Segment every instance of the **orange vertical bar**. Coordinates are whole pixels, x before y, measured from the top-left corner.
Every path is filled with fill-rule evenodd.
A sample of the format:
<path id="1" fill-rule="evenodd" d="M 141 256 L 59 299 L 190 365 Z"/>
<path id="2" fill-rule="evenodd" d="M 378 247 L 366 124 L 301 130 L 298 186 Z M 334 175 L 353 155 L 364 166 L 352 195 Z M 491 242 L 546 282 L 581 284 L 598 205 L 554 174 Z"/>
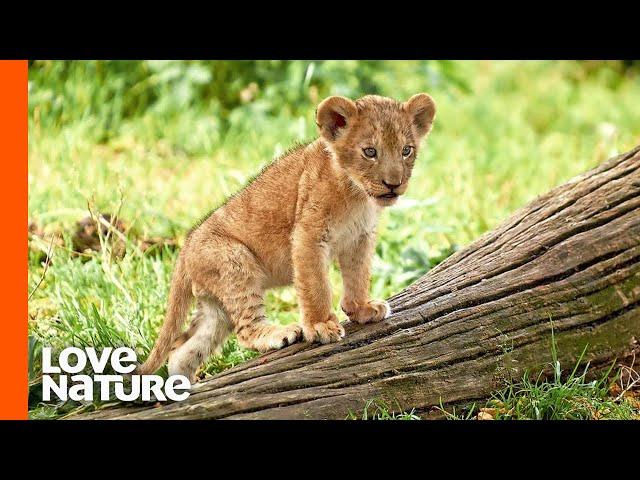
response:
<path id="1" fill-rule="evenodd" d="M 27 248 L 28 186 L 28 62 L 24 60 L 0 61 L 0 146 L 1 172 L 0 205 L 2 210 L 3 228 L 0 237 L 0 283 L 2 290 L 2 320 L 0 340 L 0 419 L 26 419 L 28 407 L 27 321 L 28 309 L 27 303 L 28 287 L 27 267 L 28 257 Z"/>

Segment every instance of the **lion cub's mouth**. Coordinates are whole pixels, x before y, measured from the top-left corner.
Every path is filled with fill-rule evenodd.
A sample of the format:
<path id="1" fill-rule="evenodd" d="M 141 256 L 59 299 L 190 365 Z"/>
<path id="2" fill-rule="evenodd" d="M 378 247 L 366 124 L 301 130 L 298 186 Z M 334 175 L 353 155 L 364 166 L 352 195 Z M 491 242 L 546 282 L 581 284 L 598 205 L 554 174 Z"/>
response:
<path id="1" fill-rule="evenodd" d="M 399 196 L 398 193 L 390 192 L 385 194 L 373 196 L 377 204 L 384 207 L 394 205 L 397 200 Z"/>
<path id="2" fill-rule="evenodd" d="M 378 195 L 377 198 L 386 199 L 394 199 L 398 197 L 399 196 L 398 194 L 393 192 L 390 192 L 382 195 Z"/>

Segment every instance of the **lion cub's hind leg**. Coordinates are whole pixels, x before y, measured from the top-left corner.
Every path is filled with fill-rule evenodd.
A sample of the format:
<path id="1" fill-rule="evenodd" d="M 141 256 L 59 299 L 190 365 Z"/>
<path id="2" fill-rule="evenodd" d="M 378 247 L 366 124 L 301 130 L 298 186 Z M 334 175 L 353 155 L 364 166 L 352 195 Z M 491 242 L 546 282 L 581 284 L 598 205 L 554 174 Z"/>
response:
<path id="1" fill-rule="evenodd" d="M 251 323 L 241 330 L 238 334 L 238 341 L 242 346 L 263 352 L 280 349 L 299 341 L 302 339 L 302 329 L 298 324 L 282 325 L 275 324 L 265 319 Z"/>
<path id="2" fill-rule="evenodd" d="M 185 375 L 193 384 L 196 379 L 195 375 L 198 368 L 207 360 L 211 353 L 221 348 L 225 340 L 232 331 L 232 325 L 228 317 L 217 301 L 209 298 L 199 298 L 196 312 L 189 328 L 175 342 L 170 353 L 168 365 L 169 375 Z"/>
<path id="3" fill-rule="evenodd" d="M 263 352 L 282 348 L 302 339 L 302 328 L 296 324 L 283 326 L 268 320 L 265 313 L 264 300 L 265 286 L 268 282 L 266 272 L 254 255 L 245 245 L 228 238 L 220 237 L 211 242 L 211 252 L 206 256 L 215 262 L 215 266 L 211 263 L 209 273 L 198 274 L 197 287 L 218 298 L 228 315 L 241 346 Z"/>
<path id="4" fill-rule="evenodd" d="M 264 303 L 264 291 L 250 280 L 241 290 L 229 292 L 225 305 L 233 322 L 239 345 L 244 347 L 262 352 L 283 348 L 302 339 L 302 329 L 298 324 L 281 325 L 266 319 Z"/>

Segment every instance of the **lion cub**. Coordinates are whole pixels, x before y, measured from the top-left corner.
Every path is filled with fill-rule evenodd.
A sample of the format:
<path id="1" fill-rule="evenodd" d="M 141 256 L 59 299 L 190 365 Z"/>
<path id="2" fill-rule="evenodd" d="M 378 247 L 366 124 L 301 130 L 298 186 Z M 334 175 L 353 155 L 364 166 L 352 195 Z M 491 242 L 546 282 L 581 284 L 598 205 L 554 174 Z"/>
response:
<path id="1" fill-rule="evenodd" d="M 387 302 L 369 299 L 370 265 L 375 245 L 377 217 L 382 208 L 393 204 L 406 191 L 421 140 L 431 129 L 435 114 L 435 103 L 429 95 L 420 93 L 403 103 L 380 96 L 365 96 L 355 101 L 337 96 L 325 99 L 318 107 L 316 117 L 321 137 L 309 144 L 297 147 L 265 168 L 257 178 L 188 234 L 175 266 L 165 320 L 154 348 L 138 373 L 153 373 L 169 355 L 169 373 L 186 375 L 194 382 L 196 370 L 230 333 L 235 332 L 240 345 L 260 351 L 282 348 L 303 338 L 308 342 L 337 342 L 345 333 L 332 309 L 332 298 L 328 273 L 329 263 L 336 258 L 342 273 L 344 289 L 341 307 L 351 320 L 360 323 L 377 322 L 391 314 Z M 301 311 L 301 324 L 283 326 L 271 322 L 266 318 L 263 298 L 266 288 L 295 284 Z M 194 298 L 197 302 L 196 314 L 187 332 L 180 332 Z"/>

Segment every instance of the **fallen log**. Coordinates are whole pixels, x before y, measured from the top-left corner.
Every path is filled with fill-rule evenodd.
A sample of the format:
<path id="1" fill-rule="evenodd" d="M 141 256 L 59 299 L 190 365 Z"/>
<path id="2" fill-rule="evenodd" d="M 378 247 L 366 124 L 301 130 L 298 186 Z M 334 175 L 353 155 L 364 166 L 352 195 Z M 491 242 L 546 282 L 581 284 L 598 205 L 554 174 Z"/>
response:
<path id="1" fill-rule="evenodd" d="M 526 370 L 542 370 L 551 358 L 551 331 L 553 327 L 560 362 L 572 367 L 587 344 L 584 360 L 603 367 L 637 349 L 640 338 L 640 146 L 541 196 L 463 250 L 457 252 L 406 289 L 389 299 L 394 313 L 386 322 L 367 326 L 347 325 L 347 337 L 340 343 L 322 346 L 299 344 L 260 357 L 196 384 L 188 400 L 159 407 L 119 407 L 97 411 L 81 418 L 124 419 L 344 419 L 349 412 L 361 412 L 367 400 L 379 399 L 396 408 L 428 413 L 441 404 L 447 406 L 467 404 L 485 399 L 508 379 L 519 379 Z"/>

